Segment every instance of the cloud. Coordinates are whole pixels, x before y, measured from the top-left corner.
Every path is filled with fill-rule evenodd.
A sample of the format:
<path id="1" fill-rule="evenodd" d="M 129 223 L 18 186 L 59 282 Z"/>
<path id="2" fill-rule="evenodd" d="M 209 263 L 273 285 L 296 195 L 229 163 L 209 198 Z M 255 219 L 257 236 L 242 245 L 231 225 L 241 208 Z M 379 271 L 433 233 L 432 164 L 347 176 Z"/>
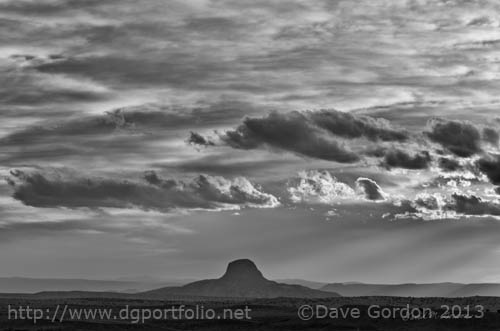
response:
<path id="1" fill-rule="evenodd" d="M 500 185 L 500 155 L 491 155 L 483 157 L 478 160 L 476 164 L 480 171 L 484 173 L 489 179 L 492 183 L 496 185 Z"/>
<path id="2" fill-rule="evenodd" d="M 137 106 L 113 109 L 100 115 L 85 115 L 57 121 L 53 120 L 40 122 L 35 125 L 18 130 L 0 140 L 0 144 L 5 143 L 35 143 L 42 139 L 63 137 L 66 139 L 72 136 L 92 136 L 112 133 L 118 130 L 128 130 L 149 133 L 161 133 L 168 129 L 192 128 L 224 123 L 224 121 L 231 121 L 237 118 L 241 118 L 243 113 L 252 109 L 250 104 L 231 101 L 214 103 L 203 107 L 195 107 L 163 106 L 155 104 L 146 104 Z"/>
<path id="3" fill-rule="evenodd" d="M 131 127 L 131 123 L 126 120 L 123 112 L 118 111 L 114 111 L 103 115 L 82 117 L 64 121 L 48 121 L 16 131 L 0 140 L 0 144 L 8 145 L 23 144 L 34 144 L 38 143 L 42 140 L 54 138 L 61 138 L 65 139 L 78 136 L 86 136 L 90 137 L 98 135 L 113 133 L 115 129 Z"/>
<path id="4" fill-rule="evenodd" d="M 220 135 L 221 140 L 231 147 L 241 149 L 253 149 L 263 146 L 268 146 L 275 149 L 283 150 L 314 158 L 345 163 L 352 163 L 358 161 L 359 157 L 354 153 L 348 150 L 337 142 L 326 135 L 318 128 L 313 125 L 304 114 L 294 111 L 289 113 L 283 114 L 275 112 L 270 113 L 267 117 L 259 118 L 245 118 L 244 122 L 237 129 L 228 131 Z"/>
<path id="5" fill-rule="evenodd" d="M 263 192 L 245 178 L 238 177 L 231 180 L 221 177 L 201 175 L 190 181 L 165 180 L 161 178 L 154 172 L 146 172 L 145 177 L 146 183 L 106 178 L 87 178 L 71 176 L 59 171 L 51 174 L 47 173 L 18 171 L 12 171 L 10 184 L 14 187 L 13 197 L 27 205 L 37 207 L 59 207 L 78 208 L 82 207 L 95 208 L 105 207 L 120 208 L 136 208 L 147 210 L 168 211 L 174 209 L 201 209 L 216 210 L 237 209 L 245 207 L 272 208 L 279 205 L 278 199 L 272 195 Z"/>
<path id="6" fill-rule="evenodd" d="M 359 156 L 340 144 L 341 140 L 347 143 L 354 138 L 364 138 L 373 141 L 394 141 L 403 142 L 409 138 L 409 133 L 401 129 L 392 128 L 388 121 L 367 116 L 351 114 L 333 110 L 321 110 L 301 112 L 295 111 L 287 113 L 272 112 L 267 117 L 257 118 L 245 118 L 244 122 L 237 129 L 227 131 L 220 136 L 221 140 L 230 146 L 241 149 L 253 149 L 265 145 L 276 148 L 290 151 L 310 157 L 344 163 L 351 163 L 359 160 Z"/>
<path id="7" fill-rule="evenodd" d="M 392 149 L 386 153 L 382 164 L 389 168 L 402 168 L 414 170 L 423 169 L 427 169 L 431 161 L 431 156 L 427 151 L 423 151 L 416 154 L 412 156 L 403 151 L 396 149 Z"/>
<path id="8" fill-rule="evenodd" d="M 445 190 L 449 190 L 451 188 L 468 188 L 481 182 L 481 178 L 475 173 L 467 171 L 460 171 L 462 172 L 444 173 L 440 175 L 432 178 L 426 182 L 422 182 L 417 188 L 436 188 Z"/>
<path id="9" fill-rule="evenodd" d="M 195 132 L 190 131 L 190 136 L 188 139 L 188 143 L 190 144 L 204 146 L 213 146 L 216 144 L 215 143 L 201 135 Z"/>
<path id="10" fill-rule="evenodd" d="M 0 163 L 16 166 L 20 164 L 55 164 L 62 166 L 88 168 L 91 162 L 99 171 L 108 172 L 118 167 L 138 171 L 151 168 L 175 171 L 176 175 L 207 173 L 215 175 L 242 175 L 267 179 L 279 171 L 286 177 L 307 165 L 311 169 L 341 167 L 332 162 L 353 163 L 366 157 L 367 163 L 358 162 L 351 178 L 337 177 L 353 187 L 359 176 L 373 178 L 388 190 L 384 177 L 406 192 L 406 187 L 385 171 L 373 177 L 372 155 L 388 166 L 421 170 L 430 167 L 430 156 L 418 151 L 428 149 L 419 135 L 429 117 L 439 115 L 459 123 L 457 132 L 467 127 L 465 119 L 494 127 L 488 120 L 497 116 L 494 102 L 497 89 L 496 64 L 490 53 L 499 37 L 478 30 L 497 23 L 491 0 L 484 4 L 489 12 L 471 15 L 481 6 L 460 1 L 443 7 L 440 1 L 388 3 L 336 1 L 312 3 L 255 1 L 248 3 L 225 1 L 149 1 L 138 7 L 129 1 L 103 0 L 0 1 L 4 19 L 0 24 L 3 43 L 0 52 L 4 82 L 0 97 L 8 109 L 0 112 L 13 114 L 22 108 L 23 116 L 0 122 L 0 132 L 15 132 L 0 141 Z M 494 131 L 475 124 L 481 139 L 467 147 L 468 134 L 454 142 L 453 125 L 442 119 L 428 129 L 435 147 L 475 154 L 482 142 L 498 141 Z M 202 149 L 197 153 L 181 142 L 186 139 L 192 144 L 209 145 L 221 142 L 202 135 L 211 128 L 220 131 L 230 129 L 220 136 L 225 144 L 245 151 L 236 151 L 229 148 Z M 181 104 L 182 108 L 142 105 L 98 115 L 75 115 L 74 111 L 92 112 L 146 99 L 151 102 Z M 457 159 L 465 169 L 468 161 L 454 155 L 438 155 L 441 170 L 455 171 Z M 212 101 L 225 99 L 249 101 L 256 107 L 236 104 L 212 107 Z M 461 50 L 458 58 L 456 44 L 477 43 L 486 49 Z M 255 148 L 302 155 L 306 160 L 287 155 L 255 152 Z M 443 23 L 442 13 L 450 9 L 457 20 Z M 284 113 L 293 109 L 314 109 L 327 110 Z M 269 109 L 277 109 L 280 113 L 262 115 Z M 192 105 L 210 105 L 194 109 Z M 374 151 L 368 158 L 366 150 Z M 328 107 L 350 111 L 341 112 Z"/>
<path id="11" fill-rule="evenodd" d="M 180 141 L 187 130 L 202 129 L 216 125 L 224 125 L 238 121 L 243 113 L 253 109 L 251 105 L 243 102 L 222 101 L 197 107 L 181 106 L 163 106 L 156 104 L 143 104 L 138 106 L 119 108 L 96 115 L 72 115 L 58 113 L 51 117 L 45 114 L 45 119 L 25 126 L 19 125 L 20 121 L 32 123 L 17 117 L 13 111 L 12 118 L 6 118 L 5 124 L 9 130 L 7 134 L 0 138 L 0 158 L 4 164 L 8 164 L 15 168 L 19 163 L 26 164 L 37 162 L 41 160 L 61 162 L 62 159 L 68 161 L 85 156 L 102 158 L 103 155 L 111 156 L 113 165 L 118 159 L 129 160 L 135 163 L 138 159 L 145 160 L 157 160 L 173 149 L 179 156 L 185 148 Z M 28 115 L 34 118 L 39 115 L 34 112 Z M 162 143 L 163 153 L 157 146 Z M 65 164 L 71 167 L 75 165 Z"/>
<path id="12" fill-rule="evenodd" d="M 500 137 L 498 131 L 492 128 L 484 128 L 482 134 L 483 140 L 487 142 L 488 142 L 494 146 L 498 146 L 499 141 Z"/>
<path id="13" fill-rule="evenodd" d="M 45 120 L 12 132 L 0 139 L 0 147 L 7 152 L 0 156 L 3 163 L 16 166 L 20 163 L 24 164 L 29 163 L 33 164 L 45 161 L 67 162 L 75 158 L 94 157 L 101 157 L 105 155 L 113 158 L 114 162 L 122 158 L 130 158 L 134 153 L 137 157 L 149 155 L 151 143 L 153 139 L 159 140 L 166 137 L 162 131 L 154 127 L 147 127 L 148 123 L 140 122 L 131 122 L 127 114 L 118 110 L 102 115 L 73 117 L 65 120 Z M 153 113 L 149 115 L 154 118 L 157 114 Z M 155 132 L 153 136 L 150 132 Z"/>
<path id="14" fill-rule="evenodd" d="M 313 170 L 309 171 L 303 171 L 299 173 L 299 177 L 289 185 L 288 190 L 291 200 L 295 203 L 305 202 L 308 203 L 315 203 L 330 204 L 343 199 L 352 199 L 356 197 L 355 191 L 348 185 L 339 181 L 327 171 L 322 171 Z"/>
<path id="15" fill-rule="evenodd" d="M 360 191 L 361 190 L 364 193 L 365 199 L 372 201 L 378 201 L 385 200 L 385 194 L 382 190 L 381 188 L 374 180 L 367 178 L 366 178 L 361 177 L 356 180 L 356 185 Z"/>
<path id="16" fill-rule="evenodd" d="M 53 15 L 65 11 L 88 8 L 104 3 L 114 2 L 114 0 L 107 0 L 103 1 L 97 0 L 53 0 L 41 2 L 36 1 L 16 0 L 8 0 L 0 2 L 0 8 L 2 11 L 26 15 Z"/>
<path id="17" fill-rule="evenodd" d="M 234 130 L 230 130 L 218 135 L 222 142 L 234 148 L 243 149 L 254 149 L 263 146 L 267 146 L 274 149 L 290 151 L 302 155 L 314 158 L 345 163 L 352 163 L 360 160 L 359 153 L 355 153 L 345 146 L 356 144 L 350 142 L 354 139 L 363 138 L 372 141 L 389 141 L 404 142 L 411 136 L 406 130 L 393 128 L 387 120 L 373 118 L 369 116 L 346 113 L 335 110 L 321 110 L 319 111 L 307 111 L 303 112 L 293 111 L 288 113 L 272 112 L 267 117 L 255 118 L 245 118 L 242 124 Z"/>
<path id="18" fill-rule="evenodd" d="M 4 104 L 12 107 L 17 106 L 25 106 L 38 107 L 44 105 L 53 105 L 78 103 L 76 104 L 107 101 L 113 99 L 113 93 L 106 87 L 91 80 L 85 79 L 78 79 L 62 75 L 54 75 L 37 73 L 31 70 L 14 70 L 8 71 L 4 68 L 0 67 L 2 74 L 0 77 L 0 83 L 2 87 L 0 90 L 0 101 Z M 31 58 L 31 55 L 24 55 L 16 54 L 10 57 L 15 60 L 21 57 L 24 59 Z"/>
<path id="19" fill-rule="evenodd" d="M 448 158 L 443 157 L 439 158 L 438 163 L 439 167 L 444 171 L 448 172 L 452 172 L 457 171 L 462 169 L 462 167 L 458 161 L 452 158 Z"/>
<path id="20" fill-rule="evenodd" d="M 364 200 L 373 201 L 378 201 L 385 200 L 386 196 L 378 184 L 372 179 L 360 177 L 355 181 L 356 190 L 347 184 L 338 180 L 336 177 L 332 176 L 330 172 L 325 170 L 312 170 L 299 172 L 298 177 L 291 181 L 288 185 L 288 191 L 291 201 L 295 203 L 312 203 L 329 204 L 336 203 L 347 200 L 356 201 Z"/>
<path id="21" fill-rule="evenodd" d="M 410 217 L 415 218 L 421 218 L 425 220 L 432 220 L 454 218 L 456 217 L 456 213 L 445 210 L 446 203 L 446 199 L 444 195 L 440 193 L 431 193 L 423 192 L 418 194 L 413 201 L 406 200 L 402 202 L 402 205 L 406 207 L 409 210 L 405 213 L 396 215 L 396 218 L 406 218 Z"/>
<path id="22" fill-rule="evenodd" d="M 500 216 L 500 204 L 490 201 L 485 201 L 481 198 L 474 195 L 469 195 L 453 194 L 452 197 L 453 202 L 446 207 L 455 211 L 461 214 L 468 215 L 485 215 Z"/>
<path id="23" fill-rule="evenodd" d="M 438 193 L 431 194 L 425 193 L 421 193 L 419 194 L 418 194 L 414 201 L 415 206 L 418 208 L 418 207 L 423 208 L 430 210 L 438 210 L 442 208 L 445 204 L 443 202 L 444 200 L 442 195 Z"/>
<path id="24" fill-rule="evenodd" d="M 430 131 L 425 133 L 431 140 L 440 144 L 454 154 L 461 157 L 469 157 L 482 151 L 480 144 L 481 140 L 481 135 L 479 130 L 471 123 L 464 121 L 448 121 L 441 119 L 432 119 L 428 124 Z"/>
<path id="25" fill-rule="evenodd" d="M 453 193 L 449 196 L 439 192 L 430 193 L 424 192 L 418 194 L 414 200 L 410 201 L 407 200 L 403 202 L 407 209 L 406 213 L 396 215 L 396 218 L 421 218 L 425 220 L 456 219 L 461 217 L 478 216 L 500 216 L 500 204 L 496 201 L 491 201 L 472 194 L 468 194 L 457 192 Z"/>
<path id="26" fill-rule="evenodd" d="M 146 171 L 144 174 L 144 179 L 150 184 L 164 188 L 168 189 L 175 188 L 178 184 L 176 180 L 170 179 L 163 179 L 158 176 L 157 172 L 153 171 Z"/>
<path id="27" fill-rule="evenodd" d="M 38 64 L 32 68 L 42 73 L 76 75 L 86 77 L 109 84 L 119 84 L 128 87 L 154 86 L 156 85 L 195 90 L 218 88 L 207 84 L 207 81 L 220 79 L 222 75 L 226 74 L 230 71 L 230 67 L 219 61 L 199 54 L 195 54 L 185 50 L 171 52 L 168 57 L 162 57 L 155 54 L 148 57 L 128 57 L 121 55 L 101 55 L 70 57 L 63 60 Z"/>
<path id="28" fill-rule="evenodd" d="M 324 129 L 335 135 L 347 138 L 359 138 L 364 137 L 371 140 L 392 141 L 406 141 L 409 137 L 409 133 L 401 129 L 394 129 L 387 120 L 374 118 L 369 116 L 357 115 L 350 113 L 333 110 L 323 110 L 315 112 L 306 112 L 309 119 L 319 127 Z"/>

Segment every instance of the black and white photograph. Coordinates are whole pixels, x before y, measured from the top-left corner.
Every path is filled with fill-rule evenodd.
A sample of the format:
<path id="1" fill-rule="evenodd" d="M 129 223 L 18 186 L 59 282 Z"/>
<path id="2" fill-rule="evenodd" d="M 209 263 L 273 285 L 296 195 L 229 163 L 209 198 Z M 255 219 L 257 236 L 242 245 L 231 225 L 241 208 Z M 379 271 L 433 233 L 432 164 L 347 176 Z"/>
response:
<path id="1" fill-rule="evenodd" d="M 397 331 L 403 330 L 500 331 L 500 1 L 489 0 L 0 0 L 0 331 L 164 330 L 173 331 L 202 330 L 232 331 L 343 330 Z"/>

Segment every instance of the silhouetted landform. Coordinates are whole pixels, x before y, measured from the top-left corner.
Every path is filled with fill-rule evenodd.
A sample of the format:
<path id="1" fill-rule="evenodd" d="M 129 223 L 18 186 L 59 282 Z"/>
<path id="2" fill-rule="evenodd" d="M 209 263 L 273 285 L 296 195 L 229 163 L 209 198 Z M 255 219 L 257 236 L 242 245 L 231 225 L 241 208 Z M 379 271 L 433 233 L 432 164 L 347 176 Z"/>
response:
<path id="1" fill-rule="evenodd" d="M 232 298 L 275 298 L 280 297 L 303 298 L 320 298 L 335 297 L 340 296 L 336 293 L 316 290 L 300 285 L 293 285 L 280 283 L 266 279 L 251 260 L 245 259 L 241 259 L 229 263 L 226 271 L 222 278 L 197 281 L 180 287 L 167 287 L 142 293 L 143 297 L 154 298 L 177 296 L 227 297 Z"/>
<path id="2" fill-rule="evenodd" d="M 323 287 L 329 283 L 323 282 L 319 282 L 306 280 L 300 279 L 278 279 L 274 281 L 276 281 L 282 283 L 294 285 L 300 285 L 308 287 L 314 289 L 319 289 Z"/>
<path id="3" fill-rule="evenodd" d="M 446 297 L 450 298 L 457 297 L 486 296 L 500 296 L 500 284 L 488 283 L 468 284 L 452 283 L 408 284 L 385 285 L 379 284 L 345 283 L 332 283 L 319 288 L 324 291 L 329 291 L 340 294 L 342 296 L 354 297 L 357 296 L 385 296 L 408 297 Z"/>
<path id="4" fill-rule="evenodd" d="M 249 298 L 320 298 L 339 297 L 337 293 L 312 289 L 304 286 L 285 284 L 266 279 L 253 262 L 247 259 L 241 259 L 229 263 L 226 272 L 221 278 L 196 281 L 182 286 L 169 286 L 136 293 L 127 293 L 112 291 L 43 291 L 32 294 L 22 293 L 6 293 L 0 294 L 1 298 L 47 299 L 78 298 L 102 298 L 125 299 L 163 299 L 191 301 L 206 298 L 216 301 L 219 300 Z"/>
<path id="5" fill-rule="evenodd" d="M 130 293 L 142 292 L 161 287 L 170 286 L 181 286 L 191 281 L 189 280 L 181 280 L 163 281 L 151 279 L 137 280 L 100 280 L 78 279 L 62 279 L 40 278 L 10 277 L 2 277 L 0 280 L 0 293 L 34 293 L 44 291 L 106 291 Z"/>
<path id="6" fill-rule="evenodd" d="M 0 290 L 3 282 L 11 285 L 8 290 L 0 294 L 0 298 L 19 298 L 46 299 L 69 298 L 97 298 L 163 300 L 176 300 L 195 301 L 209 298 L 214 301 L 223 301 L 228 299 L 237 300 L 244 298 L 325 298 L 342 296 L 349 297 L 431 297 L 452 298 L 477 296 L 494 297 L 500 297 L 500 284 L 489 283 L 467 284 L 456 283 L 408 284 L 385 285 L 381 284 L 367 284 L 355 282 L 328 284 L 297 279 L 287 279 L 279 282 L 266 279 L 261 272 L 251 260 L 241 259 L 229 263 L 225 274 L 217 279 L 200 280 L 179 286 L 164 286 L 124 280 L 116 281 L 100 281 L 73 279 L 0 278 Z M 27 293 L 32 287 L 44 289 L 35 293 Z M 146 287 L 141 291 L 133 290 L 142 287 Z M 20 288 L 23 284 L 27 284 L 25 288 Z"/>

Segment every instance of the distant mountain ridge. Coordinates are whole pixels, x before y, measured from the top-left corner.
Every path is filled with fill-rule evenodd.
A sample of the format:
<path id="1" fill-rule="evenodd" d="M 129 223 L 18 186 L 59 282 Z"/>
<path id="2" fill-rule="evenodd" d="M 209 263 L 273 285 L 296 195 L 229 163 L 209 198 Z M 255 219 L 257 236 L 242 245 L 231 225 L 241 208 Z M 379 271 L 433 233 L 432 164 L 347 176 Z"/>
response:
<path id="1" fill-rule="evenodd" d="M 500 284 L 490 283 L 465 284 L 457 283 L 440 283 L 418 284 L 409 283 L 407 284 L 395 284 L 391 285 L 375 284 L 351 283 L 332 283 L 321 287 L 320 290 L 327 291 L 331 291 L 339 294 L 343 296 L 355 297 L 356 296 L 386 296 L 409 297 L 459 297 L 482 296 L 500 296 Z"/>
<path id="2" fill-rule="evenodd" d="M 446 282 L 442 283 L 417 284 L 413 283 L 403 284 L 368 284 L 356 282 L 333 283 L 329 284 L 299 279 L 287 279 L 276 281 L 266 279 L 261 272 L 251 260 L 241 259 L 229 263 L 225 272 L 219 279 L 209 279 L 191 282 L 187 280 L 166 281 L 161 283 L 154 279 L 146 276 L 137 279 L 103 280 L 71 279 L 43 279 L 18 277 L 0 278 L 0 297 L 4 298 L 27 297 L 42 297 L 65 298 L 78 297 L 99 298 L 106 297 L 129 298 L 157 299 L 188 298 L 271 298 L 284 297 L 307 298 L 321 298 L 341 296 L 351 297 L 368 296 L 421 297 L 464 297 L 479 296 L 500 297 L 500 284 L 492 283 L 485 283 L 467 284 Z"/>
<path id="3" fill-rule="evenodd" d="M 15 277 L 0 277 L 0 293 L 33 293 L 45 291 L 106 291 L 130 293 L 135 293 L 149 290 L 165 286 L 179 286 L 188 283 L 189 280 L 158 281 L 154 280 L 149 281 L 119 280 L 101 280 L 57 278 L 37 278 Z"/>
<path id="4" fill-rule="evenodd" d="M 329 283 L 323 282 L 312 281 L 300 279 L 277 279 L 274 281 L 286 284 L 296 285 L 300 285 L 314 289 L 319 289 L 328 284 Z"/>

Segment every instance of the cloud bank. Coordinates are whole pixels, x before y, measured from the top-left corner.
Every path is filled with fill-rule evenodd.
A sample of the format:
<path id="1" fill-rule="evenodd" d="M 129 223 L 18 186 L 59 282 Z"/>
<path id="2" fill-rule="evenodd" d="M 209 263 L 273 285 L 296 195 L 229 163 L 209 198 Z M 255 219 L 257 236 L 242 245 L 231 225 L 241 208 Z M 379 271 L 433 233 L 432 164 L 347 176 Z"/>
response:
<path id="1" fill-rule="evenodd" d="M 362 115 L 357 115 L 350 113 L 331 110 L 322 110 L 320 111 L 310 111 L 306 113 L 308 119 L 319 127 L 324 129 L 334 135 L 350 139 L 363 137 L 371 140 L 392 141 L 406 141 L 409 137 L 409 133 L 402 129 L 396 129 L 392 127 L 389 121 L 368 116 Z"/>
<path id="2" fill-rule="evenodd" d="M 478 128 L 471 123 L 460 121 L 447 121 L 440 119 L 435 119 L 429 122 L 430 131 L 426 133 L 431 140 L 440 144 L 452 153 L 460 157 L 469 157 L 482 151 L 481 146 L 481 134 Z"/>
<path id="3" fill-rule="evenodd" d="M 246 118 L 240 126 L 234 130 L 229 130 L 220 136 L 221 140 L 231 147 L 241 149 L 254 149 L 261 146 L 266 146 L 280 150 L 293 152 L 297 154 L 314 158 L 345 163 L 352 163 L 358 161 L 359 157 L 335 140 L 329 137 L 310 121 L 304 114 L 297 112 L 292 112 L 284 114 L 273 112 L 266 117 L 260 118 Z"/>
<path id="4" fill-rule="evenodd" d="M 80 178 L 73 176 L 67 176 L 62 172 L 56 172 L 51 174 L 13 170 L 9 182 L 14 189 L 13 197 L 27 205 L 37 207 L 98 208 L 102 207 L 121 208 L 137 208 L 148 210 L 168 211 L 175 209 L 200 209 L 215 210 L 238 209 L 245 207 L 272 208 L 279 205 L 278 199 L 272 195 L 261 191 L 244 177 L 238 177 L 231 180 L 222 177 L 201 175 L 189 181 L 167 180 L 161 178 L 154 172 L 146 172 L 145 177 L 145 182 L 133 182 L 129 180 L 121 180 L 105 178 Z"/>
<path id="5" fill-rule="evenodd" d="M 404 200 L 402 203 L 408 209 L 405 213 L 396 215 L 396 218 L 420 218 L 426 220 L 455 219 L 463 217 L 479 216 L 488 217 L 496 217 L 500 216 L 500 202 L 497 200 L 487 200 L 476 195 L 459 192 L 451 193 L 449 196 L 444 193 L 419 193 L 413 201 Z"/>
<path id="6" fill-rule="evenodd" d="M 404 142 L 409 139 L 410 135 L 406 130 L 393 128 L 388 121 L 363 115 L 357 115 L 334 110 L 322 110 L 318 111 L 308 111 L 302 112 L 294 111 L 286 113 L 272 112 L 267 117 L 255 118 L 248 117 L 244 119 L 242 124 L 235 129 L 219 134 L 220 140 L 226 145 L 239 149 L 253 149 L 265 146 L 275 150 L 282 150 L 313 158 L 344 163 L 353 163 L 359 161 L 360 157 L 349 148 L 353 139 L 365 139 L 365 141 Z M 197 135 L 197 139 L 192 141 L 204 146 L 206 138 Z"/>

